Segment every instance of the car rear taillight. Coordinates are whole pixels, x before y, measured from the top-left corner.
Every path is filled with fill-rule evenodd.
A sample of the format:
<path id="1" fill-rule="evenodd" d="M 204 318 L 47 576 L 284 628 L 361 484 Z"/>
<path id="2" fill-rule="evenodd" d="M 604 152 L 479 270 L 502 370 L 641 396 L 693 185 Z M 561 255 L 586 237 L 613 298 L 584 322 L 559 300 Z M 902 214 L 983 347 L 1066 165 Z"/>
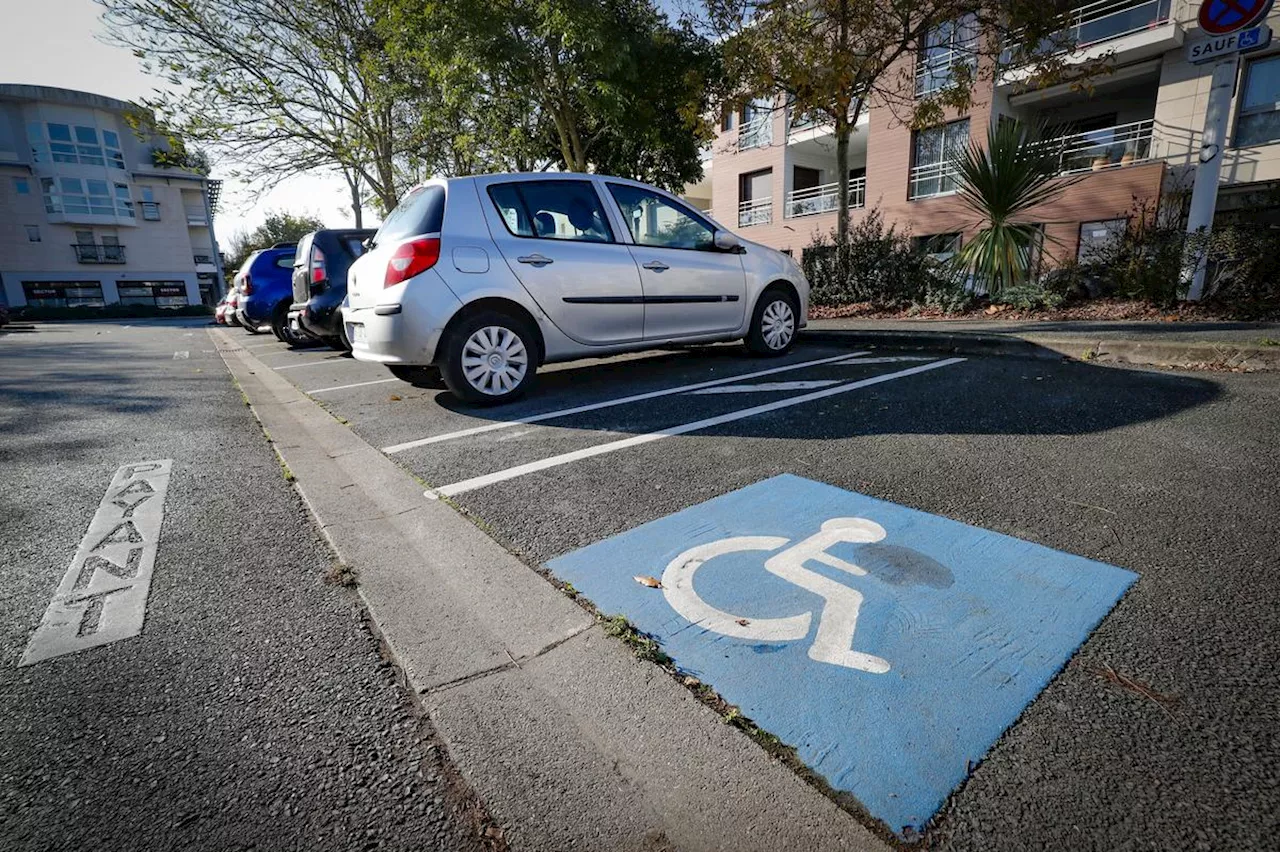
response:
<path id="1" fill-rule="evenodd" d="M 316 284 L 324 281 L 327 277 L 324 253 L 317 247 L 313 246 L 311 250 L 310 261 L 310 272 L 312 284 Z"/>
<path id="2" fill-rule="evenodd" d="M 439 259 L 440 251 L 440 238 L 421 238 L 400 245 L 389 260 L 384 279 L 384 288 L 396 285 L 433 267 Z"/>
<path id="3" fill-rule="evenodd" d="M 251 295 L 253 291 L 252 281 L 250 275 L 246 273 L 243 279 L 243 295 Z"/>

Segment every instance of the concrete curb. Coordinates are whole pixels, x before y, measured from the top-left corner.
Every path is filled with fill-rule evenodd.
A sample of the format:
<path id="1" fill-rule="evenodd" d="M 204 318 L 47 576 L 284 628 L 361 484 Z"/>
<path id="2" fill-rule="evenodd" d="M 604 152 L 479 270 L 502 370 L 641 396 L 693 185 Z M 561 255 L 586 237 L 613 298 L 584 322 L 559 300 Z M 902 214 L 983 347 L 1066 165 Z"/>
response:
<path id="1" fill-rule="evenodd" d="M 358 569 L 363 599 L 450 751 L 450 756 L 500 824 L 511 849 L 758 850 L 762 852 L 888 849 L 870 831 L 721 719 L 660 669 L 635 659 L 619 642 L 604 635 L 593 618 L 446 504 L 423 498 L 423 485 L 344 426 L 227 335 L 216 328 L 209 333 L 288 468 L 315 521 L 342 560 Z"/>
<path id="2" fill-rule="evenodd" d="M 1202 342 L 1192 343 L 1090 338 L 1078 336 L 1028 334 L 1024 335 L 990 334 L 975 332 L 945 332 L 809 328 L 802 332 L 804 339 L 817 342 L 840 343 L 860 347 L 872 346 L 919 351 L 939 351 L 963 355 L 996 355 L 1059 360 L 1064 357 L 1076 360 L 1191 369 L 1226 369 L 1252 371 L 1280 371 L 1280 347 L 1247 346 L 1222 342 Z"/>

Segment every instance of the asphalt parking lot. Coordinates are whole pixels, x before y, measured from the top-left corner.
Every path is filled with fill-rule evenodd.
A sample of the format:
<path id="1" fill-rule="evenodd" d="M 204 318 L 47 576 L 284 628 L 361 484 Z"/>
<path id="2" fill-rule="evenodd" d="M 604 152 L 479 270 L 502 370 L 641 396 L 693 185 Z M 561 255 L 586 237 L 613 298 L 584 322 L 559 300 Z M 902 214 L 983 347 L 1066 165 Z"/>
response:
<path id="1" fill-rule="evenodd" d="M 1280 825 L 1280 706 L 1275 701 L 1279 590 L 1272 577 L 1280 549 L 1277 441 L 1280 381 L 1275 374 L 1176 373 L 1013 358 L 952 358 L 802 343 L 783 360 L 752 360 L 734 345 L 659 352 L 547 367 L 529 398 L 498 409 L 465 409 L 445 393 L 394 381 L 384 369 L 320 349 L 292 351 L 259 337 L 242 341 L 255 355 L 440 494 L 448 497 L 530 564 L 543 565 L 635 528 L 786 473 L 1135 572 L 1138 580 L 1084 642 L 981 761 L 955 771 L 968 778 L 947 802 L 924 836 L 929 847 L 964 849 L 1170 849 L 1271 848 Z"/>

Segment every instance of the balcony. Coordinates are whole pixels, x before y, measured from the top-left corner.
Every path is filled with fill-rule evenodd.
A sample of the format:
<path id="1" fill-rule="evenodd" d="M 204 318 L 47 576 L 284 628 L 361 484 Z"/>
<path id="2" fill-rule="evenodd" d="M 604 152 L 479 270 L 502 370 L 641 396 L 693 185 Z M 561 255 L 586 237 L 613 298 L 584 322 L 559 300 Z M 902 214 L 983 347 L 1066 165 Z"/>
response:
<path id="1" fill-rule="evenodd" d="M 126 263 L 124 245 L 72 244 L 78 262 L 82 264 L 122 264 Z"/>
<path id="2" fill-rule="evenodd" d="M 915 96 L 920 97 L 926 96 L 947 88 L 953 84 L 955 77 L 952 69 L 966 65 L 972 71 L 976 66 L 976 46 L 954 48 L 932 54 L 917 64 L 915 84 Z"/>
<path id="3" fill-rule="evenodd" d="M 1111 52 L 1116 65 L 1158 55 L 1182 43 L 1184 35 L 1174 16 L 1175 5 L 1182 0 L 1096 0 L 1076 8 L 1067 15 L 1064 28 L 1041 44 L 1040 51 L 1051 51 L 1055 44 L 1068 44 L 1079 60 L 1094 59 Z M 1019 47 L 1016 43 L 1005 46 L 1000 63 L 1008 65 Z M 1104 47 L 1095 47 L 1122 39 L 1133 44 L 1108 44 Z M 1001 82 L 1011 82 L 1015 74 L 1005 74 Z"/>
<path id="4" fill-rule="evenodd" d="M 787 194 L 784 209 L 784 218 L 794 218 L 824 213 L 836 210 L 838 205 L 838 183 L 830 183 L 800 190 L 793 190 Z M 865 207 L 865 178 L 856 178 L 849 181 L 849 209 Z"/>
<path id="5" fill-rule="evenodd" d="M 1061 162 L 1062 174 L 1071 174 L 1133 164 L 1151 159 L 1154 133 L 1154 120 L 1149 119 L 1122 125 L 1079 133 L 1058 138 L 1050 143 L 1062 147 Z"/>
<path id="6" fill-rule="evenodd" d="M 203 207 L 195 207 L 189 206 L 185 208 L 187 224 L 191 226 L 207 226 L 209 223 L 207 213 Z"/>
<path id="7" fill-rule="evenodd" d="M 740 202 L 739 209 L 738 223 L 739 227 L 772 223 L 772 197 L 765 197 Z"/>
<path id="8" fill-rule="evenodd" d="M 958 189 L 955 179 L 956 174 L 949 160 L 944 162 L 913 167 L 910 172 L 909 198 L 913 200 L 954 194 Z"/>
<path id="9" fill-rule="evenodd" d="M 766 146 L 772 144 L 772 115 L 767 113 L 743 123 L 740 127 L 738 138 L 738 151 L 743 151 Z"/>

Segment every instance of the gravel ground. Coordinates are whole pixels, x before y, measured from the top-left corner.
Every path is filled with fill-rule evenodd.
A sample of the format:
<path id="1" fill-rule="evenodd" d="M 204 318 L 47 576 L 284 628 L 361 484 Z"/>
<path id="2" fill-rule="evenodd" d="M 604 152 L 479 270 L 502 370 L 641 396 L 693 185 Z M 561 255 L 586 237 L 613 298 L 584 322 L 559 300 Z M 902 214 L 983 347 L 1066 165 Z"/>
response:
<path id="1" fill-rule="evenodd" d="M 0 667 L 0 842 L 4 850 L 227 850 L 482 849 L 483 812 L 449 765 L 429 726 L 384 658 L 354 591 L 322 581 L 333 562 L 199 323 L 183 322 L 41 326 L 37 332 L 0 334 L 0 467 L 6 472 L 0 507 L 0 654 L 8 663 Z M 22 669 L 15 665 L 67 566 L 116 468 L 128 462 L 166 458 L 175 460 L 143 635 Z"/>

